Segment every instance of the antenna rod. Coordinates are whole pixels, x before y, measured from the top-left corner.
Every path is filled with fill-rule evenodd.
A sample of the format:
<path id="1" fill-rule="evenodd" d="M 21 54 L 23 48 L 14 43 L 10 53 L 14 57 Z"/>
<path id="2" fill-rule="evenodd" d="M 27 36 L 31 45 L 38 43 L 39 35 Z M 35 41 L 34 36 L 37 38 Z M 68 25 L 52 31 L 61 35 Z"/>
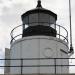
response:
<path id="1" fill-rule="evenodd" d="M 72 41 L 72 23 L 71 12 L 71 1 L 69 0 L 69 14 L 70 26 L 70 52 L 74 51 L 73 50 Z"/>
<path id="2" fill-rule="evenodd" d="M 69 0 L 69 13 L 70 25 L 70 42 L 72 45 L 72 28 L 71 25 L 72 27 L 71 18 L 71 1 Z"/>

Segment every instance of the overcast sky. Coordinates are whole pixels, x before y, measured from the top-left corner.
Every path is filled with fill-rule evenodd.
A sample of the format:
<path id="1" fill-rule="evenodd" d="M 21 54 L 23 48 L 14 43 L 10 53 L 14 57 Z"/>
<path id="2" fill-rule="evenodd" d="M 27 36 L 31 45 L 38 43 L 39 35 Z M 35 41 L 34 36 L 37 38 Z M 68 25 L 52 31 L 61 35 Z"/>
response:
<path id="1" fill-rule="evenodd" d="M 21 15 L 28 10 L 36 7 L 37 1 L 38 0 L 0 0 L 0 58 L 4 58 L 4 49 L 6 48 L 10 48 L 10 39 L 11 41 L 10 37 L 10 33 L 13 28 L 18 25 L 22 24 L 21 19 Z M 58 18 L 57 23 L 63 26 L 69 31 L 69 14 L 68 10 L 69 12 L 68 3 L 69 0 L 42 0 L 42 5 L 43 7 L 48 9 L 54 12 L 58 15 Z M 72 23 L 73 37 L 73 45 L 75 48 L 75 0 L 71 0 L 72 10 Z"/>

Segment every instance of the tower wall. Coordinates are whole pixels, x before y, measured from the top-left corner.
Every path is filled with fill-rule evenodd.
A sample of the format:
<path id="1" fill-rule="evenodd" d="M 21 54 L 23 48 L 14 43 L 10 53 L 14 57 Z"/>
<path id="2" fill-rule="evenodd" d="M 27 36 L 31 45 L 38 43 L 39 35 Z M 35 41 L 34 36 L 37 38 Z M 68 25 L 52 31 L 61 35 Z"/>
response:
<path id="1" fill-rule="evenodd" d="M 10 49 L 6 48 L 5 49 L 5 59 L 10 59 Z M 4 74 L 9 74 L 10 72 L 10 67 L 4 67 Z M 5 66 L 9 66 L 10 64 L 10 60 L 5 60 Z"/>
<path id="2" fill-rule="evenodd" d="M 30 37 L 25 37 L 16 41 L 15 42 L 11 44 L 11 52 L 10 50 L 11 59 L 14 59 L 19 58 L 17 59 L 23 58 L 21 59 L 25 58 L 23 59 L 27 58 L 25 59 L 30 58 L 47 58 L 44 60 L 23 60 L 23 65 L 69 65 L 69 60 L 67 59 L 57 59 L 55 64 L 55 60 L 53 59 L 46 59 L 49 58 L 67 58 L 69 57 L 67 53 L 68 51 L 68 44 L 63 40 L 61 40 L 55 37 L 47 36 L 28 36 Z M 64 73 L 68 73 L 69 72 L 69 68 L 66 66 L 62 66 L 64 67 L 60 66 L 59 67 L 57 66 L 58 67 L 53 66 L 47 67 L 47 66 L 45 67 L 23 67 L 22 69 L 22 73 L 25 74 L 41 73 L 41 74 L 45 73 L 46 74 L 55 74 L 55 72 L 60 74 Z M 10 68 L 10 73 L 13 74 L 20 74 L 21 72 L 21 67 L 14 67 L 16 68 L 12 67 L 14 68 Z M 21 65 L 21 61 L 19 60 L 13 61 L 15 60 L 11 60 L 10 63 L 10 65 L 14 65 L 15 66 Z M 64 52 L 60 50 L 64 50 L 66 52 Z"/>

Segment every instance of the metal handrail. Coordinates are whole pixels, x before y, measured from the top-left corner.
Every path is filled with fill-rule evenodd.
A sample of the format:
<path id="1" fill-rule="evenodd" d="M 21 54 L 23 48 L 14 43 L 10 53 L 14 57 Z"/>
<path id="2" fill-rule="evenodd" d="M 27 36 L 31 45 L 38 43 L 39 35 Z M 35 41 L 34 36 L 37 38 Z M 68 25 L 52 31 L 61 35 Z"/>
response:
<path id="1" fill-rule="evenodd" d="M 57 24 L 55 25 L 58 26 L 64 29 L 67 33 L 67 38 L 68 36 L 68 32 L 66 28 Z"/>
<path id="2" fill-rule="evenodd" d="M 60 24 L 55 24 L 56 26 L 56 28 L 59 27 L 59 31 L 57 34 L 58 36 L 59 34 L 59 39 L 62 39 L 60 37 L 61 37 L 65 38 L 63 40 L 65 39 L 65 42 L 69 43 L 68 42 L 68 32 L 64 27 L 59 25 Z M 13 34 L 15 29 L 16 30 L 18 28 L 23 26 L 24 25 L 21 25 L 17 26 L 12 30 L 10 34 L 11 36 L 11 42 L 9 43 L 11 43 L 16 40 L 16 38 L 22 35 L 23 34 L 19 34 L 15 36 Z M 60 34 L 61 30 L 60 32 L 61 28 L 65 30 L 66 34 L 66 36 Z M 50 23 L 46 23 L 49 24 L 50 27 Z M 29 23 L 32 24 L 34 23 Z M 43 23 L 45 23 L 44 21 Z M 57 29 L 56 30 L 58 31 Z M 67 37 L 67 38 L 66 39 L 66 37 Z"/>
<path id="3" fill-rule="evenodd" d="M 68 33 L 68 32 L 65 27 L 58 25 L 60 24 L 55 24 L 58 26 L 64 29 L 65 29 L 66 32 Z"/>
<path id="4" fill-rule="evenodd" d="M 0 59 L 1 60 L 45 60 L 48 59 L 46 60 L 53 59 L 75 59 L 75 58 L 13 58 L 11 59 Z"/>
<path id="5" fill-rule="evenodd" d="M 16 26 L 15 29 L 14 27 L 10 34 L 11 36 L 13 32 L 16 28 L 17 28 L 23 25 L 18 25 L 20 26 Z"/>
<path id="6" fill-rule="evenodd" d="M 13 41 L 13 40 L 16 41 L 15 38 L 19 37 L 17 36 L 22 36 L 22 34 L 20 34 L 18 35 L 13 38 L 12 38 L 10 43 L 14 42 Z"/>
<path id="7" fill-rule="evenodd" d="M 25 60 L 53 60 L 51 59 L 56 60 L 61 59 L 61 60 L 65 59 L 63 60 L 69 59 L 67 60 L 72 59 L 74 59 L 75 61 L 75 58 L 21 58 L 23 59 L 17 58 L 13 58 L 15 59 L 0 59 L 2 61 L 3 60 L 7 61 L 5 60 L 11 60 L 9 61 L 13 60 L 17 61 L 16 60 L 24 61 Z M 10 66 L 0 66 L 1 67 L 21 67 L 21 65 L 19 66 L 20 65 L 16 66 L 12 66 L 8 65 Z M 60 64 L 56 65 L 57 66 L 75 66 L 75 64 L 73 65 L 58 65 Z M 35 66 L 37 67 L 37 65 L 34 65 L 30 66 L 29 64 L 30 67 Z M 26 67 L 29 65 L 23 65 L 23 67 L 27 66 Z M 47 65 L 48 66 L 56 66 L 54 65 Z M 40 65 L 43 66 L 44 66 L 44 65 Z M 45 65 L 45 66 L 46 66 L 46 65 Z"/>
<path id="8" fill-rule="evenodd" d="M 8 64 L 3 66 L 0 65 L 0 67 L 5 67 L 5 69 L 10 68 L 20 67 L 21 69 L 21 71 L 23 71 L 23 68 L 26 67 L 26 68 L 29 67 L 33 67 L 31 68 L 36 67 L 54 67 L 55 68 L 55 72 L 57 75 L 57 70 L 56 72 L 57 68 L 55 67 L 61 67 L 59 66 L 64 67 L 62 66 L 67 67 L 65 66 L 69 67 L 72 66 L 71 67 L 75 66 L 75 64 L 72 65 L 73 64 L 57 64 L 57 60 L 60 60 L 60 59 L 62 60 L 65 59 L 64 60 L 68 59 L 67 60 L 71 59 L 75 60 L 75 58 L 14 58 L 14 59 L 0 59 L 1 61 L 4 60 L 6 61 L 4 62 L 8 62 L 8 60 L 9 60 L 10 64 L 12 61 L 12 60 L 16 60 L 13 62 L 18 62 L 19 59 L 21 63 L 18 65 L 14 65 L 16 64 L 12 65 Z M 54 60 L 54 64 L 50 65 L 52 64 L 45 64 L 39 65 L 41 64 L 36 65 L 32 64 L 34 65 L 28 64 L 30 65 L 25 65 L 23 62 L 28 60 L 31 61 L 37 60 L 41 61 L 39 60 Z M 22 72 L 20 73 L 22 74 Z M 59 61 L 59 62 L 60 62 L 61 61 Z"/>
<path id="9" fill-rule="evenodd" d="M 64 38 L 63 40 L 67 42 L 68 44 L 68 39 L 66 37 L 68 36 L 64 37 L 63 35 L 58 34 L 56 35 L 59 35 L 59 40 L 60 38 L 60 36 Z"/>

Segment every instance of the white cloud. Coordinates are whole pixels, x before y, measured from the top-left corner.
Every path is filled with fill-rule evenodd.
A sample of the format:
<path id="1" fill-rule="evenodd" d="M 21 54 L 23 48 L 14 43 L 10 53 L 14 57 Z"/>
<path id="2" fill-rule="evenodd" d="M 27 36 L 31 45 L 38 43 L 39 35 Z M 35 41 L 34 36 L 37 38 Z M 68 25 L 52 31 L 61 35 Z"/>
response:
<path id="1" fill-rule="evenodd" d="M 0 74 L 4 74 L 4 69 L 0 69 Z"/>
<path id="2" fill-rule="evenodd" d="M 8 6 L 10 5 L 11 4 L 12 0 L 0 0 L 0 4 L 2 4 Z M 8 4 L 9 4 L 9 5 L 8 5 Z"/>
<path id="3" fill-rule="evenodd" d="M 12 0 L 12 2 L 17 3 L 26 3 L 30 1 L 31 0 L 22 0 L 24 1 L 20 0 Z"/>

